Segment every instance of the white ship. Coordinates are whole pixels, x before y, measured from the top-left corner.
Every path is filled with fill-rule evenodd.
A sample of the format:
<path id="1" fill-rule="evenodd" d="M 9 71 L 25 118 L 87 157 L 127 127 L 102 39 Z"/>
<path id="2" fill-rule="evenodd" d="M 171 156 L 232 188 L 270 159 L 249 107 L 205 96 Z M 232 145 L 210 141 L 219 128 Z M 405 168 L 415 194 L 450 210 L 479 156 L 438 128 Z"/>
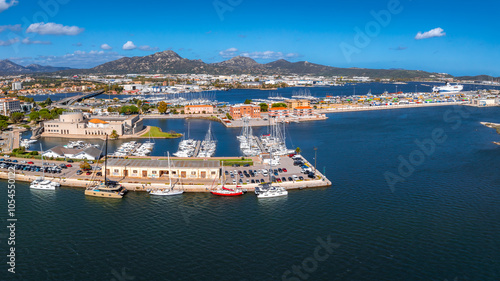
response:
<path id="1" fill-rule="evenodd" d="M 457 93 L 463 90 L 464 86 L 462 85 L 457 84 L 455 85 L 451 85 L 451 84 L 447 82 L 444 86 L 437 86 L 433 87 L 433 92 L 446 93 Z"/>

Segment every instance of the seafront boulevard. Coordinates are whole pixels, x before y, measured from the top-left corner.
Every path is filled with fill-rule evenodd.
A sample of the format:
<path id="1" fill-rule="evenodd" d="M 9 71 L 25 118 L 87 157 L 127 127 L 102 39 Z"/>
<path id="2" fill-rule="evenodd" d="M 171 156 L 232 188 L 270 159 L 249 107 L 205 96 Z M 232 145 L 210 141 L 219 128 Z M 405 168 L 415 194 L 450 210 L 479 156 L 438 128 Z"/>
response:
<path id="1" fill-rule="evenodd" d="M 243 177 L 238 177 L 237 171 L 250 170 L 260 171 L 269 169 L 269 165 L 263 164 L 259 157 L 252 157 L 251 160 L 252 165 L 235 167 L 229 166 L 224 167 L 218 166 L 219 174 L 226 183 L 223 185 L 233 189 L 237 185 L 251 193 L 260 183 L 244 182 L 250 179 L 262 179 L 268 181 L 268 177 L 264 176 L 259 172 L 253 177 L 246 179 Z M 165 188 L 169 181 L 167 176 L 150 177 L 149 175 L 145 177 L 139 176 L 115 176 L 112 170 L 108 176 L 108 180 L 113 180 L 118 182 L 130 191 L 144 192 L 151 190 Z M 64 169 L 62 173 L 56 175 L 46 174 L 45 178 L 61 184 L 61 186 L 70 187 L 86 188 L 93 180 L 104 180 L 102 175 L 96 178 L 85 174 L 77 175 L 79 163 L 74 163 L 71 166 Z M 172 181 L 176 183 L 176 188 L 182 189 L 186 192 L 209 192 L 221 184 L 221 177 L 207 178 L 203 179 L 186 176 L 180 174 L 172 177 Z M 321 173 L 315 169 L 315 177 L 312 179 L 306 177 L 302 179 L 280 181 L 279 185 L 289 190 L 299 189 L 329 187 L 333 183 Z M 288 172 L 281 172 L 278 178 L 286 178 L 301 176 L 301 168 L 293 165 L 293 160 L 287 156 L 282 156 L 280 159 L 280 165 L 272 168 L 283 168 Z M 237 161 L 242 158 L 236 157 L 218 157 L 207 159 L 195 159 L 177 158 L 173 157 L 170 161 L 189 161 L 197 165 L 210 161 L 220 163 L 221 160 L 228 161 L 232 160 Z M 23 182 L 30 182 L 42 176 L 42 172 L 16 171 L 16 180 Z M 142 166 L 165 160 L 165 157 L 153 157 L 141 158 L 139 157 L 128 160 L 126 159 L 120 160 L 128 163 L 124 166 L 130 165 L 134 162 L 140 161 Z M 13 157 L 8 159 L 10 163 L 15 160 L 19 163 L 22 161 L 32 161 L 36 165 L 42 165 L 41 160 L 33 160 Z M 241 183 L 235 181 L 231 182 L 230 176 L 225 174 L 222 170 L 226 171 L 230 170 L 235 172 L 236 179 L 240 178 L 245 180 Z M 51 166 L 57 166 L 61 164 L 67 164 L 66 162 L 58 161 L 45 160 L 44 163 Z M 9 173 L 8 169 L 0 169 L 0 179 L 8 179 Z M 309 162 L 304 159 L 306 166 L 313 167 Z"/>

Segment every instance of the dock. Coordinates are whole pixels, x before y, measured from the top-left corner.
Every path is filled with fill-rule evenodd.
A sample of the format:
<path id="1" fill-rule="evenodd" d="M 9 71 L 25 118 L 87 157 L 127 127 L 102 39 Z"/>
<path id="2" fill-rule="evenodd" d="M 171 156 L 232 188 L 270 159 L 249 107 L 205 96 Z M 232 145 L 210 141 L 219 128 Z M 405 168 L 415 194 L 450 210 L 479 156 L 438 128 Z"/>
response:
<path id="1" fill-rule="evenodd" d="M 258 146 L 262 153 L 266 153 L 264 152 L 266 151 L 259 137 L 253 136 L 254 140 L 255 139 Z"/>
<path id="2" fill-rule="evenodd" d="M 201 141 L 197 140 L 199 141 L 196 141 L 196 147 L 194 152 L 193 157 L 197 157 L 201 148 Z"/>

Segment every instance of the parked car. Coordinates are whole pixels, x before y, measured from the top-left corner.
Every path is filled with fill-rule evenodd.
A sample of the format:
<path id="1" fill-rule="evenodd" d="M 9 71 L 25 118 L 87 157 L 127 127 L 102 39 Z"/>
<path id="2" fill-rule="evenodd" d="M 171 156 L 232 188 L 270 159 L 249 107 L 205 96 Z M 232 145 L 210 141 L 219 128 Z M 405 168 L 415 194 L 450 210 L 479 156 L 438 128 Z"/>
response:
<path id="1" fill-rule="evenodd" d="M 79 170 L 75 173 L 78 175 L 84 174 L 83 173 L 83 171 L 81 170 Z"/>
<path id="2" fill-rule="evenodd" d="M 30 161 L 26 163 L 32 165 L 35 163 L 31 161 Z"/>
<path id="3" fill-rule="evenodd" d="M 87 171 L 86 174 L 88 176 L 92 174 L 90 171 Z"/>
<path id="4" fill-rule="evenodd" d="M 66 162 L 70 163 L 74 163 L 74 160 L 70 159 Z"/>
<path id="5" fill-rule="evenodd" d="M 287 169 L 286 168 L 281 169 L 284 170 L 282 171 L 286 173 L 287 171 Z"/>
<path id="6" fill-rule="evenodd" d="M 65 166 L 69 168 L 73 166 L 71 164 L 67 164 L 67 165 Z"/>

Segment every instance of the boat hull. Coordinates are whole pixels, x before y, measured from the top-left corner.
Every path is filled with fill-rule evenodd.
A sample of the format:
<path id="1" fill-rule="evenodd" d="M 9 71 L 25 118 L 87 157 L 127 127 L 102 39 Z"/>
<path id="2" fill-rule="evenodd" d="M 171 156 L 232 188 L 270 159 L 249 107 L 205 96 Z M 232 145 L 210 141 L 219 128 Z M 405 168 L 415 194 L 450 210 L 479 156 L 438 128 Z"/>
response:
<path id="1" fill-rule="evenodd" d="M 116 192 L 107 192 L 92 190 L 85 190 L 85 195 L 90 196 L 104 198 L 108 198 L 119 199 L 123 198 L 123 194 Z"/>
<path id="2" fill-rule="evenodd" d="M 156 196 L 171 196 L 180 195 L 184 193 L 184 191 L 178 191 L 162 192 L 156 192 L 152 191 L 148 194 Z"/>
<path id="3" fill-rule="evenodd" d="M 272 198 L 286 196 L 288 195 L 288 191 L 283 191 L 285 192 L 265 192 L 257 195 L 257 198 L 263 199 L 268 198 Z"/>
<path id="4" fill-rule="evenodd" d="M 36 185 L 30 185 L 30 189 L 37 190 L 56 190 L 56 187 L 54 186 L 48 186 L 48 187 Z"/>
<path id="5" fill-rule="evenodd" d="M 241 191 L 211 191 L 211 192 L 213 195 L 222 196 L 230 197 L 235 196 L 239 196 L 243 195 L 243 192 Z"/>

